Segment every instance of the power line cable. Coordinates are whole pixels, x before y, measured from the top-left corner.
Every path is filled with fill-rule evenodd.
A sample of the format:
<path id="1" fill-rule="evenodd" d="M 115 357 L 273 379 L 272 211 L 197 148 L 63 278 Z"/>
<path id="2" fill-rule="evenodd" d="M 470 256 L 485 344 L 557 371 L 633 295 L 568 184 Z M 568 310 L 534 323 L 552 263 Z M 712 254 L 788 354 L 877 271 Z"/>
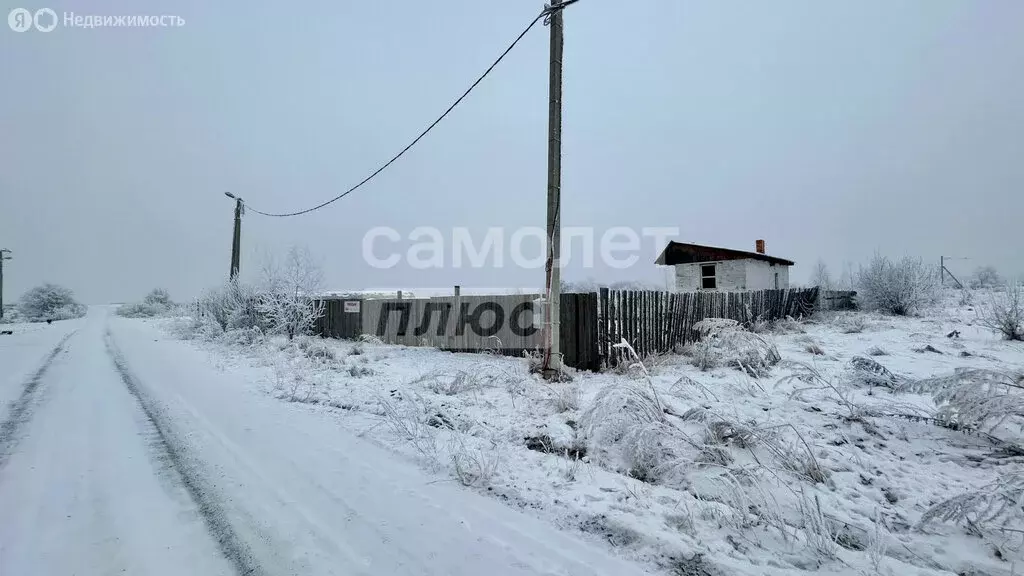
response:
<path id="1" fill-rule="evenodd" d="M 310 208 L 290 213 L 272 213 L 260 211 L 246 204 L 247 209 L 254 213 L 270 217 L 291 217 L 309 213 L 329 205 L 341 199 L 358 189 L 381 173 L 401 157 L 424 137 L 473 91 L 476 87 L 503 59 L 533 27 L 540 20 L 548 16 L 552 10 L 561 9 L 577 0 L 569 0 L 553 6 L 546 6 L 484 72 L 476 81 L 433 122 L 410 143 L 397 154 L 364 179 L 344 192 L 333 198 Z"/>

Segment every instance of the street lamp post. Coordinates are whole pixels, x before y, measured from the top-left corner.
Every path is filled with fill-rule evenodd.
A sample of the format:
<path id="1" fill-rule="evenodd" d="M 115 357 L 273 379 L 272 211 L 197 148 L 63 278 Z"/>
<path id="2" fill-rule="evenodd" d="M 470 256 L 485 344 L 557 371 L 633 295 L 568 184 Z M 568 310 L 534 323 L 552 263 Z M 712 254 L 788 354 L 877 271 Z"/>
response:
<path id="1" fill-rule="evenodd" d="M 4 315 L 3 294 L 3 264 L 5 260 L 10 260 L 12 252 L 7 249 L 0 249 L 0 319 L 2 319 Z"/>
<path id="2" fill-rule="evenodd" d="M 224 194 L 235 201 L 233 237 L 229 279 L 234 280 L 238 276 L 240 269 L 241 218 L 244 212 L 243 199 L 234 195 L 230 192 Z"/>

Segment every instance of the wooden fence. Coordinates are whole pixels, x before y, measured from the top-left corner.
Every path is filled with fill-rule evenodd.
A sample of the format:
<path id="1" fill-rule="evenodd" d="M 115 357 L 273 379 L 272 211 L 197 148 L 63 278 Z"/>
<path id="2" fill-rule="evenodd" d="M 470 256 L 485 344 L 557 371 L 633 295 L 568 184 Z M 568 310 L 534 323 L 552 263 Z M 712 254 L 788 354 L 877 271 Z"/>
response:
<path id="1" fill-rule="evenodd" d="M 692 328 L 696 323 L 706 318 L 728 318 L 744 323 L 760 320 L 777 320 L 788 316 L 797 317 L 810 314 L 814 310 L 818 288 L 731 292 L 698 292 L 678 293 L 654 291 L 616 291 L 602 289 L 600 293 L 598 327 L 599 353 L 605 366 L 618 364 L 628 352 L 612 347 L 624 339 L 630 343 L 641 357 L 673 350 L 676 346 L 696 340 L 698 335 Z"/>
<path id="2" fill-rule="evenodd" d="M 695 340 L 694 324 L 708 317 L 731 318 L 742 323 L 807 315 L 814 310 L 818 288 L 740 292 L 703 292 L 679 293 L 648 291 L 616 291 L 601 289 L 600 293 L 562 294 L 560 304 L 560 348 L 565 364 L 579 369 L 594 370 L 620 363 L 624 352 L 612 347 L 625 338 L 641 357 L 671 351 L 675 346 Z M 385 343 L 413 346 L 430 346 L 451 351 L 485 351 L 518 356 L 544 350 L 543 331 L 534 321 L 534 303 L 539 294 L 491 296 L 458 296 L 406 299 L 325 299 L 324 316 L 317 322 L 317 332 L 324 337 L 355 338 L 362 334 L 374 335 Z"/>
<path id="3" fill-rule="evenodd" d="M 820 309 L 829 310 L 856 310 L 858 306 L 856 301 L 857 291 L 832 291 L 820 290 L 818 305 Z"/>

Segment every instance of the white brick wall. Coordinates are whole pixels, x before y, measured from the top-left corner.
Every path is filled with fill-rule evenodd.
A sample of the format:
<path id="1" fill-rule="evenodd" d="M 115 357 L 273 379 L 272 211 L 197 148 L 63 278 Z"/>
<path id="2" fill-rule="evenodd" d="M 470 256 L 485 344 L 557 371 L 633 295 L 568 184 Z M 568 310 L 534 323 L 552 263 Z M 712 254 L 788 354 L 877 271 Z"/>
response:
<path id="1" fill-rule="evenodd" d="M 729 260 L 731 261 L 709 262 L 676 265 L 676 285 L 677 291 L 684 292 L 702 290 L 701 265 L 716 265 L 717 290 L 745 290 L 747 282 L 746 260 Z"/>
<path id="2" fill-rule="evenodd" d="M 789 266 L 774 265 L 758 260 L 750 259 L 676 265 L 676 290 L 682 292 L 702 290 L 701 273 L 701 266 L 711 264 L 716 265 L 717 290 L 752 290 L 771 289 L 775 288 L 775 273 L 779 275 L 779 288 L 789 288 Z"/>

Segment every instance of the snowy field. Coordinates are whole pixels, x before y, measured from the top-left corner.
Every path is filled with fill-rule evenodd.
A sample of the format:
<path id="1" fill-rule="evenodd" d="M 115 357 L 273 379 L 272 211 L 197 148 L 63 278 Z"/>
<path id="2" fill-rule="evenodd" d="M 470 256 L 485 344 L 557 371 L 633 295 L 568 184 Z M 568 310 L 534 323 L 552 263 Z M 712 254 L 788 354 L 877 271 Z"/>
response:
<path id="1" fill-rule="evenodd" d="M 252 387 L 301 407 L 295 418 L 333 416 L 354 432 L 418 462 L 443 483 L 461 484 L 604 546 L 658 574 L 792 574 L 795 570 L 839 574 L 1015 574 L 1024 558 L 1024 451 L 1020 451 L 1024 343 L 1004 341 L 974 323 L 975 310 L 950 293 L 942 307 L 916 319 L 860 313 L 829 313 L 804 322 L 786 321 L 758 330 L 756 351 L 743 351 L 744 369 L 728 366 L 729 353 L 709 344 L 603 374 L 575 373 L 572 383 L 549 384 L 531 374 L 526 359 L 318 339 L 267 339 L 248 331 L 201 339 L 185 319 L 117 321 L 156 323 L 170 333 L 189 337 L 215 367 L 246 380 Z"/>

